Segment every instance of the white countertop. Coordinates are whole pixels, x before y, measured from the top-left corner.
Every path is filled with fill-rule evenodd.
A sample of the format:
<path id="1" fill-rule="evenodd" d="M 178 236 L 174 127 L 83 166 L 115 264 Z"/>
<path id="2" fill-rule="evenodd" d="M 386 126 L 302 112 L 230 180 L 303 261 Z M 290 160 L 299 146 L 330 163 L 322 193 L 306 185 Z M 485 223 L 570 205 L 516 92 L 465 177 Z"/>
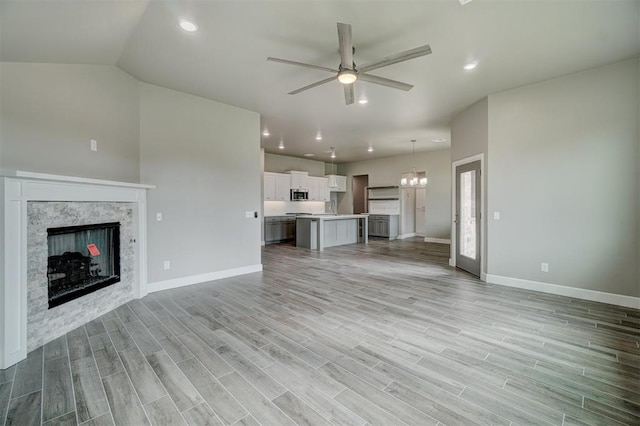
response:
<path id="1" fill-rule="evenodd" d="M 370 216 L 367 214 L 343 214 L 339 215 L 327 214 L 319 214 L 317 215 L 311 215 L 297 216 L 296 219 L 300 219 L 331 220 L 354 219 L 364 218 Z"/>

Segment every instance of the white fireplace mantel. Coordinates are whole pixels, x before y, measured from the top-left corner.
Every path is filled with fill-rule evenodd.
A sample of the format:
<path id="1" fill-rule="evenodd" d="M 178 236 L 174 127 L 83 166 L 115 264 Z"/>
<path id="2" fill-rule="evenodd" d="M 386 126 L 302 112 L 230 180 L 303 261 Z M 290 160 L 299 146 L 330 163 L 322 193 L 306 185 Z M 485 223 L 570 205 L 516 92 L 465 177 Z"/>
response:
<path id="1" fill-rule="evenodd" d="M 0 211 L 0 300 L 0 369 L 4 369 L 27 357 L 27 205 L 28 201 L 93 202 L 127 202 L 136 204 L 136 238 L 137 243 L 136 258 L 137 265 L 134 285 L 135 297 L 140 298 L 147 294 L 146 263 L 146 190 L 156 188 L 151 185 L 45 174 L 21 171 L 13 171 L 1 170 L 0 175 L 0 199 L 3 203 Z"/>

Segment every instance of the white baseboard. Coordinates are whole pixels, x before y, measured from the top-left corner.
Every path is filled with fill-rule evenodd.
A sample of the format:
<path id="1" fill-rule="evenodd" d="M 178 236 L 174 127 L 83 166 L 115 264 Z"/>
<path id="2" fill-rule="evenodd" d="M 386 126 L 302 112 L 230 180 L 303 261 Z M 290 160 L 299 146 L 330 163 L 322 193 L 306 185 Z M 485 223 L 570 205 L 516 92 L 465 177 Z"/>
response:
<path id="1" fill-rule="evenodd" d="M 487 275 L 486 273 L 482 271 L 480 275 L 480 280 L 484 282 L 487 282 Z"/>
<path id="2" fill-rule="evenodd" d="M 436 243 L 447 244 L 451 244 L 451 240 L 449 239 L 443 239 L 437 238 L 425 237 L 424 240 L 424 242 Z"/>
<path id="3" fill-rule="evenodd" d="M 409 233 L 405 234 L 401 234 L 396 237 L 398 239 L 404 239 L 414 237 L 416 236 L 416 233 Z"/>
<path id="4" fill-rule="evenodd" d="M 455 267 L 456 266 L 455 262 L 453 258 L 449 258 L 449 266 Z"/>
<path id="5" fill-rule="evenodd" d="M 640 309 L 640 298 L 597 291 L 553 284 L 515 278 L 486 274 L 486 282 L 493 284 L 497 284 L 512 287 L 571 297 L 581 299 L 617 305 L 631 308 Z"/>
<path id="6" fill-rule="evenodd" d="M 147 285 L 148 293 L 171 289 L 195 284 L 222 279 L 256 272 L 261 272 L 263 269 L 262 264 L 256 264 L 243 267 L 235 268 L 198 275 L 184 277 L 163 281 L 148 283 Z"/>

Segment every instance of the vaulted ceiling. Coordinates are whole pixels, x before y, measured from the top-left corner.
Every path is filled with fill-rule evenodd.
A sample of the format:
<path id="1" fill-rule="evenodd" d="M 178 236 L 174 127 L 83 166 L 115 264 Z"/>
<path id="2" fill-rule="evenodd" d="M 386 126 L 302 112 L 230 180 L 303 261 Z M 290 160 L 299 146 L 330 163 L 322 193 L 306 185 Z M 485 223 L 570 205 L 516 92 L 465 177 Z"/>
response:
<path id="1" fill-rule="evenodd" d="M 457 0 L 421 1 L 301 1 L 220 1 L 66 0 L 53 1 L 0 1 L 0 60 L 5 61 L 101 64 L 115 65 L 140 80 L 259 112 L 271 136 L 261 138 L 265 151 L 297 156 L 314 153 L 313 159 L 327 161 L 329 146 L 336 146 L 337 163 L 411 152 L 411 139 L 417 139 L 416 151 L 442 148 L 450 143 L 449 124 L 453 115 L 486 95 L 640 55 L 640 4 L 638 0 L 557 1 L 475 0 L 463 6 Z M 265 61 L 268 55 L 337 69 L 339 60 L 336 22 L 352 23 L 355 64 L 369 63 L 386 56 L 429 43 L 433 54 L 376 70 L 372 74 L 412 84 L 416 87 L 407 92 L 359 81 L 355 83 L 355 99 L 367 98 L 368 104 L 345 105 L 342 85 L 335 81 L 292 96 L 286 93 L 332 75 L 324 72 Z M 179 19 L 193 20 L 200 29 L 188 34 L 178 26 Z M 473 72 L 462 68 L 471 61 L 479 65 Z M 286 149 L 277 149 L 281 140 Z M 445 142 L 432 141 L 443 137 Z"/>

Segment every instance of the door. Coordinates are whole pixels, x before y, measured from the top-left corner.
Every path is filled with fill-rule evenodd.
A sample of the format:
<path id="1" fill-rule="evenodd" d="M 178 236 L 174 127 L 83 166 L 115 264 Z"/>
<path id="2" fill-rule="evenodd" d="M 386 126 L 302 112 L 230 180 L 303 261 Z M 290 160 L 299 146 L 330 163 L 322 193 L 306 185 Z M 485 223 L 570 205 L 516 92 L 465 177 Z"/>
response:
<path id="1" fill-rule="evenodd" d="M 480 161 L 476 161 L 456 167 L 456 207 L 455 211 L 456 233 L 456 267 L 466 271 L 476 276 L 480 277 L 480 232 L 481 208 Z"/>
<path id="2" fill-rule="evenodd" d="M 426 189 L 416 189 L 416 204 L 415 227 L 415 231 L 418 236 L 425 236 L 426 228 Z M 424 172 L 419 173 L 419 177 L 424 177 Z"/>
<path id="3" fill-rule="evenodd" d="M 358 176 L 353 176 L 352 183 L 353 205 L 353 213 L 356 214 L 366 213 L 368 208 L 365 195 L 365 191 L 368 186 L 368 175 L 362 175 Z"/>

